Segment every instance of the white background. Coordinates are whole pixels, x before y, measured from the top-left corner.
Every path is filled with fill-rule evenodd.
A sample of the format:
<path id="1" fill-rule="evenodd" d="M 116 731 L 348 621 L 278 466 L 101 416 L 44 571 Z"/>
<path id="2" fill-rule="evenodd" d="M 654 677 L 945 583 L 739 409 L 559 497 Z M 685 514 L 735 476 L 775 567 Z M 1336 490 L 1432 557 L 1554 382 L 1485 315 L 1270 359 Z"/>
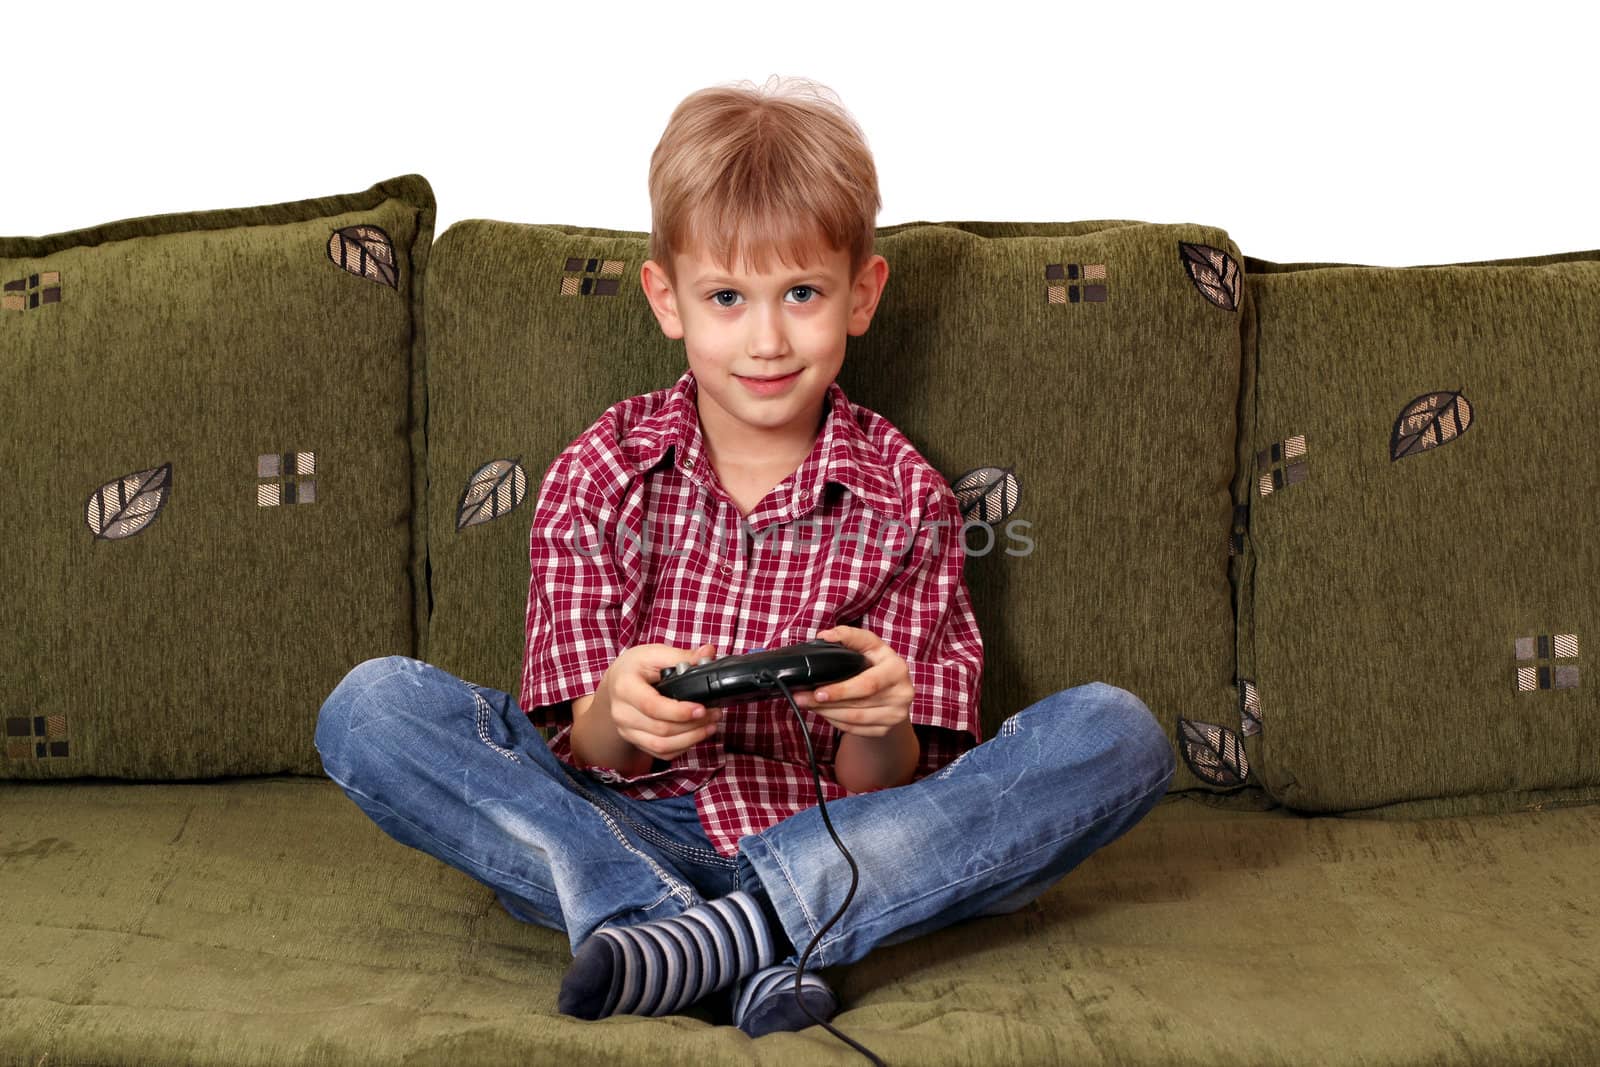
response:
<path id="1" fill-rule="evenodd" d="M 877 161 L 884 210 L 877 221 L 1131 219 L 1220 225 L 1247 255 L 1286 262 L 1437 263 L 1599 248 L 1600 41 L 1580 3 L 1455 4 L 1058 0 L 1037 4 L 940 6 L 811 0 L 778 4 L 633 3 L 575 0 L 560 4 L 236 4 L 10 4 L 0 30 L 6 121 L 0 134 L 0 234 L 41 235 L 134 216 L 275 202 L 349 192 L 413 170 L 429 178 L 439 202 L 439 230 L 468 217 L 648 230 L 647 161 L 676 102 L 698 87 L 780 75 L 809 77 L 833 89 L 864 129 Z"/>

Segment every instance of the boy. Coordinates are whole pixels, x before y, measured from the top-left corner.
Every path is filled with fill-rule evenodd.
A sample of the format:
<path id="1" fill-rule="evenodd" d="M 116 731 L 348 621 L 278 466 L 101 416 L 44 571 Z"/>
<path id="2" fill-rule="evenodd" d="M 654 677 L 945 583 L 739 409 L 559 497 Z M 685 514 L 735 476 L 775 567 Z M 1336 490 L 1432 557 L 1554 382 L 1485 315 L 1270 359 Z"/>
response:
<path id="1" fill-rule="evenodd" d="M 575 954 L 559 994 L 560 1011 L 583 1018 L 676 1012 L 716 990 L 730 989 L 733 1023 L 753 1036 L 833 1016 L 838 1000 L 814 971 L 795 990 L 794 963 L 823 928 L 808 964 L 837 965 L 964 918 L 1015 911 L 1134 824 L 1163 796 L 1176 762 L 1157 721 L 1133 694 L 1098 682 L 1059 692 L 1014 715 L 983 744 L 977 711 L 983 650 L 962 573 L 961 517 L 949 485 L 886 419 L 849 402 L 835 381 L 849 337 L 866 332 L 889 272 L 871 248 L 879 204 L 874 165 L 854 120 L 826 100 L 717 87 L 690 95 L 673 113 L 649 170 L 654 225 L 640 283 L 666 336 L 684 341 L 688 368 L 674 386 L 616 403 L 558 456 L 542 482 L 531 526 L 527 640 L 519 701 L 402 656 L 359 665 L 324 704 L 316 736 L 326 771 L 387 833 L 490 884 L 513 917 L 567 931 Z M 859 650 L 870 665 L 857 676 L 796 695 L 818 763 L 827 814 L 861 871 L 858 888 L 820 815 L 800 725 L 781 696 L 714 709 L 666 698 L 653 688 L 665 666 L 819 637 Z M 561 725 L 547 746 L 532 725 Z"/>
<path id="2" fill-rule="evenodd" d="M 815 805 L 814 784 L 792 711 L 782 697 L 715 709 L 670 700 L 653 689 L 664 666 L 757 647 L 775 648 L 817 636 L 856 648 L 872 665 L 856 677 L 795 698 L 807 712 L 827 800 L 903 784 L 943 765 L 979 740 L 978 691 L 983 649 L 962 576 L 961 515 L 947 483 L 885 419 L 850 403 L 835 382 L 850 336 L 865 333 L 888 275 L 887 262 L 870 251 L 879 202 L 872 160 L 852 119 L 821 100 L 714 89 L 692 95 L 677 108 L 651 161 L 653 232 L 640 283 L 666 336 L 684 341 L 689 368 L 674 386 L 615 405 L 557 459 L 543 481 L 533 522 L 527 644 L 520 703 L 539 726 L 572 723 L 550 740 L 557 758 L 643 800 L 693 795 L 704 841 L 740 873 L 740 840 Z M 617 1011 L 634 944 L 626 938 L 588 937 L 562 987 L 561 1010 L 591 1018 Z M 794 1010 L 792 965 L 757 972 L 736 1022 L 753 1032 L 810 1022 Z M 708 930 L 727 920 L 754 944 L 789 948 L 770 898 L 746 869 Z M 650 1014 L 682 1005 L 647 987 L 627 1010 Z M 832 1015 L 833 995 L 812 976 L 812 1007 Z"/>

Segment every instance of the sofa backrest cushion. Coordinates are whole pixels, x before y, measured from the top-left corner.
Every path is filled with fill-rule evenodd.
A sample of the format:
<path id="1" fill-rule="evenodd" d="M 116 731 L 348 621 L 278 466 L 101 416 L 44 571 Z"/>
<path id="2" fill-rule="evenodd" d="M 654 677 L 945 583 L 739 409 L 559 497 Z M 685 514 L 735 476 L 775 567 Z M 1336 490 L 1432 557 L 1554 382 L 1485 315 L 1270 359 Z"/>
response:
<path id="1" fill-rule="evenodd" d="M 247 208 L 142 217 L 40 238 L 0 238 L 0 456 L 5 504 L 0 510 L 0 728 L 0 777 L 54 778 L 86 775 L 162 779 L 269 773 L 321 773 L 312 739 L 320 702 L 355 662 L 372 655 L 414 652 L 423 557 L 412 457 L 422 447 L 411 364 L 422 352 L 417 303 L 434 227 L 434 194 L 422 176 L 407 174 L 357 193 Z"/>
<path id="2" fill-rule="evenodd" d="M 1600 786 L 1600 694 L 1590 661 L 1600 638 L 1600 549 L 1596 543 L 1600 457 L 1591 440 L 1600 334 L 1600 251 L 1542 257 L 1400 268 L 1246 260 L 1255 313 L 1246 347 L 1249 535 L 1241 626 L 1241 671 L 1262 717 L 1256 750 L 1266 789 L 1287 806 L 1313 811 L 1355 810 L 1424 799 Z"/>
<path id="3" fill-rule="evenodd" d="M 1229 574 L 1243 291 L 1241 256 L 1225 233 L 1211 226 L 1114 222 L 906 224 L 879 229 L 877 249 L 890 263 L 890 277 L 870 330 L 850 342 L 840 382 L 851 399 L 888 417 L 954 486 L 969 515 L 967 574 L 985 643 L 982 703 L 986 728 L 1053 691 L 1101 679 L 1142 697 L 1178 742 L 1179 718 L 1239 729 Z M 437 241 L 428 279 L 431 615 L 425 658 L 472 681 L 518 695 L 529 575 L 528 534 L 534 496 L 552 459 L 611 403 L 671 384 L 684 368 L 683 342 L 664 337 L 639 284 L 647 238 L 640 232 L 471 220 L 452 225 Z M 1202 750 L 1197 753 L 1213 781 L 1180 777 L 1173 787 L 1234 785 Z"/>

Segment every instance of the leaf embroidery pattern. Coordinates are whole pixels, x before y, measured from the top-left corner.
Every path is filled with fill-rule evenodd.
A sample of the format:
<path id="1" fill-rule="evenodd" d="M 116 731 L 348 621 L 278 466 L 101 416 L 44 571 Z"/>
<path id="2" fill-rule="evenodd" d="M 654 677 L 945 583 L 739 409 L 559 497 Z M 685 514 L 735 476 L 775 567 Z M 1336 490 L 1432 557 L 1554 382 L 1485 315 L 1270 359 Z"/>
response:
<path id="1" fill-rule="evenodd" d="M 1397 418 L 1391 436 L 1390 450 L 1393 461 L 1452 442 L 1469 428 L 1473 420 L 1473 409 L 1460 390 L 1425 394 L 1410 401 Z"/>
<path id="2" fill-rule="evenodd" d="M 518 459 L 499 459 L 483 465 L 470 477 L 458 505 L 457 530 L 484 523 L 507 514 L 521 503 L 526 494 L 528 478 Z"/>
<path id="3" fill-rule="evenodd" d="M 1238 311 L 1242 296 L 1243 276 L 1236 261 L 1224 251 L 1208 245 L 1179 241 L 1180 261 L 1194 285 L 1205 298 L 1220 308 L 1229 311 Z"/>
<path id="4" fill-rule="evenodd" d="M 161 466 L 126 475 L 106 483 L 90 494 L 85 506 L 85 520 L 96 539 L 123 539 L 141 532 L 153 522 L 166 502 L 170 491 L 172 466 L 170 462 Z"/>
<path id="5" fill-rule="evenodd" d="M 349 273 L 383 283 L 397 290 L 399 273 L 396 256 L 391 239 L 381 227 L 363 224 L 346 227 L 333 232 L 328 242 L 327 253 L 331 261 Z"/>
<path id="6" fill-rule="evenodd" d="M 964 518 L 994 525 L 1002 522 L 1014 512 L 1018 503 L 1020 488 L 1013 468 L 982 467 L 970 470 L 962 474 L 951 484 Z"/>
<path id="7" fill-rule="evenodd" d="M 1240 695 L 1241 735 L 1248 736 L 1262 733 L 1262 721 L 1258 690 L 1251 679 L 1240 679 L 1239 691 Z"/>
<path id="8" fill-rule="evenodd" d="M 1244 785 L 1249 775 L 1248 760 L 1240 736 L 1227 728 L 1207 723 L 1193 721 L 1179 717 L 1178 722 L 1180 749 L 1186 763 L 1197 778 L 1214 785 L 1228 787 Z"/>

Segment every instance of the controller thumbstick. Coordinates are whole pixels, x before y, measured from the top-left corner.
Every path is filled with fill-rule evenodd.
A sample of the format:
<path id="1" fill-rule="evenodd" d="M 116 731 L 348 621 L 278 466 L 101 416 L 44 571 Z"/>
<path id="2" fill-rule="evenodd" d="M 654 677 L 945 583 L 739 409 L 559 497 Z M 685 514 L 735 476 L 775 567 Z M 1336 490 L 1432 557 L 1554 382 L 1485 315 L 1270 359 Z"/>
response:
<path id="1" fill-rule="evenodd" d="M 713 658 L 709 657 L 704 657 L 696 661 L 697 666 L 705 665 L 714 662 Z"/>
<path id="2" fill-rule="evenodd" d="M 686 671 L 690 668 L 690 664 L 687 662 L 679 662 L 676 666 L 676 671 L 681 673 Z"/>

